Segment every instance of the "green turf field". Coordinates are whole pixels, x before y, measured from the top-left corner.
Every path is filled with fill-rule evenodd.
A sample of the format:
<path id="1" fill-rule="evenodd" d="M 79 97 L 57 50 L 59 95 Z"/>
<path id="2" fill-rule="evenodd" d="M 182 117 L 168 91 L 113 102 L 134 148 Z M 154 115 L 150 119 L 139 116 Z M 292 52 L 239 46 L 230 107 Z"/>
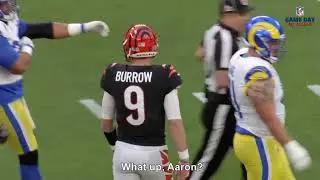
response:
<path id="1" fill-rule="evenodd" d="M 112 180 L 111 157 L 112 155 L 100 130 L 98 119 L 77 101 L 84 98 L 92 98 L 99 102 L 101 98 L 101 91 L 99 87 L 99 78 L 105 64 L 113 62 L 124 62 L 122 51 L 122 40 L 124 32 L 134 23 L 148 23 L 160 34 L 160 55 L 155 62 L 160 63 L 173 63 L 184 79 L 184 84 L 180 92 L 182 111 L 186 127 L 191 156 L 194 156 L 201 142 L 202 129 L 199 120 L 201 104 L 191 93 L 202 91 L 203 83 L 202 65 L 193 58 L 193 54 L 202 36 L 204 30 L 216 22 L 217 8 L 216 1 L 140 0 L 116 0 L 112 1 L 98 0 L 91 1 L 77 0 L 62 0 L 48 1 L 34 0 L 21 2 L 21 14 L 24 19 L 31 22 L 43 21 L 74 22 L 82 22 L 101 19 L 107 22 L 111 28 L 110 38 L 104 39 L 97 35 L 91 36 L 87 35 L 66 40 L 58 41 L 40 40 L 36 41 L 36 48 L 33 65 L 25 75 L 26 98 L 37 126 L 37 132 L 40 148 L 40 161 L 44 177 L 48 180 Z M 283 61 L 277 65 L 285 87 L 285 98 L 287 110 L 287 120 L 290 132 L 304 145 L 309 149 L 313 158 L 313 167 L 308 171 L 297 174 L 297 179 L 310 180 L 319 179 L 320 171 L 320 141 L 318 136 L 320 124 L 320 98 L 307 89 L 308 84 L 320 84 L 320 60 L 318 56 L 320 44 L 319 38 L 320 24 L 319 20 L 320 3 L 315 0 L 302 1 L 296 0 L 284 1 L 274 0 L 264 1 L 253 0 L 250 2 L 258 7 L 251 15 L 270 15 L 274 16 L 284 23 L 285 16 L 295 16 L 295 9 L 298 4 L 304 6 L 305 16 L 312 16 L 316 18 L 316 22 L 310 27 L 289 27 L 284 24 L 288 39 L 288 44 L 289 53 Z M 0 148 L 0 180 L 18 180 L 17 159 L 7 146 Z M 218 175 L 217 180 L 238 180 L 240 172 L 238 162 L 231 154 Z M 176 161 L 176 152 L 169 140 L 171 160 Z"/>

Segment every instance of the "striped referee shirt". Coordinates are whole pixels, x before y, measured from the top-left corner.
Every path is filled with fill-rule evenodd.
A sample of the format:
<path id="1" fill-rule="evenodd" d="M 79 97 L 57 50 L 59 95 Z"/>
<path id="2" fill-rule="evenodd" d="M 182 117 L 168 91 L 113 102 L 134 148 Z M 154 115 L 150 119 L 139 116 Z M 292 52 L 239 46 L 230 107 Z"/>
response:
<path id="1" fill-rule="evenodd" d="M 215 72 L 218 70 L 228 70 L 229 62 L 233 54 L 239 50 L 239 42 L 240 44 L 239 32 L 226 25 L 221 22 L 218 22 L 205 32 L 204 38 L 202 44 L 205 49 L 204 63 L 205 75 L 206 75 L 205 82 L 205 90 L 207 98 L 210 100 L 211 95 L 209 94 L 213 94 L 216 96 L 228 96 L 228 89 L 226 88 L 218 89 L 215 76 Z"/>

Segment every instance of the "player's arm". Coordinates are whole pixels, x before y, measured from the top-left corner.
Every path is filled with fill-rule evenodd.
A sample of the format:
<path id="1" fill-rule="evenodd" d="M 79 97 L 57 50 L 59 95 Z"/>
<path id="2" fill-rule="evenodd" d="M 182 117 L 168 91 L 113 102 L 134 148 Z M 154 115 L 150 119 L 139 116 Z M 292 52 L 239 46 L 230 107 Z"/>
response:
<path id="1" fill-rule="evenodd" d="M 114 146 L 117 140 L 117 135 L 116 130 L 113 125 L 113 120 L 115 112 L 115 104 L 113 96 L 111 96 L 108 92 L 104 92 L 103 98 L 102 101 L 102 114 L 101 127 L 106 138 L 112 150 L 114 149 Z"/>
<path id="2" fill-rule="evenodd" d="M 91 32 L 96 32 L 100 34 L 100 35 L 104 37 L 108 36 L 109 32 L 109 28 L 107 24 L 101 21 L 94 21 L 86 23 L 74 23 L 70 24 L 53 22 L 45 23 L 25 23 L 25 22 L 21 20 L 19 26 L 20 26 L 19 33 L 20 36 L 26 36 L 32 39 L 46 38 L 49 39 L 62 39 L 79 35 L 84 33 Z"/>
<path id="3" fill-rule="evenodd" d="M 269 128 L 271 132 L 280 144 L 284 146 L 292 140 L 293 139 L 289 136 L 287 131 L 284 125 L 281 121 L 281 120 L 277 118 L 276 113 L 276 106 L 274 100 L 274 83 L 273 79 L 266 79 L 262 80 L 258 80 L 251 84 L 248 88 L 247 93 L 255 107 L 256 111 L 261 117 Z"/>
<path id="4" fill-rule="evenodd" d="M 198 61 L 203 61 L 204 60 L 205 52 L 204 44 L 203 40 L 202 40 L 197 48 L 195 52 L 195 55 L 196 59 L 200 60 Z"/>
<path id="5" fill-rule="evenodd" d="M 217 86 L 219 89 L 228 87 L 229 80 L 228 79 L 228 69 L 230 60 L 232 56 L 232 48 L 233 44 L 232 39 L 233 39 L 231 35 L 223 31 L 222 31 L 216 35 L 215 38 L 214 52 L 215 52 L 213 57 L 212 58 L 212 59 L 215 63 L 216 66 L 215 79 L 217 83 Z"/>
<path id="6" fill-rule="evenodd" d="M 117 63 L 114 63 L 109 65 L 104 69 L 100 81 L 100 86 L 104 91 L 103 97 L 102 100 L 102 114 L 101 127 L 103 131 L 104 135 L 108 142 L 110 146 L 112 151 L 114 150 L 114 146 L 117 140 L 117 136 L 116 129 L 113 125 L 113 121 L 115 113 L 116 108 L 115 105 L 115 101 L 112 95 L 111 90 L 112 86 L 109 81 L 108 77 L 112 67 Z"/>
<path id="7" fill-rule="evenodd" d="M 186 136 L 183 123 L 181 116 L 180 109 L 178 94 L 178 90 L 174 89 L 169 93 L 165 96 L 164 103 L 164 107 L 167 118 L 169 122 L 168 125 L 170 133 L 170 134 L 177 149 L 179 158 L 180 159 L 179 164 L 186 165 L 190 164 L 189 163 L 189 154 L 186 141 Z M 187 169 L 183 169 L 177 173 L 180 179 L 184 179 L 188 177 L 189 176 L 189 172 Z"/>
<path id="8" fill-rule="evenodd" d="M 178 151 L 179 156 L 180 160 L 188 162 L 189 158 L 188 147 L 187 149 L 186 139 L 183 122 L 181 116 L 179 100 L 178 95 L 178 88 L 181 86 L 182 82 L 182 78 L 177 72 L 174 66 L 172 65 L 163 65 L 163 66 L 168 72 L 168 85 L 166 95 L 164 99 L 164 108 L 167 119 L 169 121 L 168 126 L 169 124 L 169 130 Z"/>
<path id="9" fill-rule="evenodd" d="M 277 118 L 276 113 L 276 105 L 274 99 L 274 91 L 275 85 L 270 73 L 260 69 L 260 70 L 256 69 L 248 74 L 253 74 L 249 77 L 247 77 L 247 86 L 245 90 L 247 94 L 250 98 L 257 112 L 264 121 L 273 135 L 276 139 L 284 148 L 287 154 L 290 161 L 297 170 L 302 170 L 310 166 L 311 160 L 307 151 L 296 141 L 291 138 L 288 134 L 287 130 L 282 122 Z"/>
<path id="10" fill-rule="evenodd" d="M 0 65 L 10 71 L 11 73 L 16 74 L 23 74 L 29 66 L 31 64 L 32 54 L 34 46 L 32 41 L 29 38 L 25 37 L 21 39 L 19 43 L 20 43 L 21 49 L 20 53 L 16 52 L 12 46 L 11 46 L 6 38 L 0 35 Z"/>
<path id="11" fill-rule="evenodd" d="M 189 159 L 188 151 L 186 141 L 185 132 L 183 122 L 181 117 L 179 101 L 178 95 L 178 91 L 179 90 L 175 89 L 169 93 L 165 96 L 164 103 L 164 107 L 167 118 L 169 122 L 169 128 L 171 136 L 173 139 L 179 153 L 179 157 L 181 153 L 181 159 L 181 160 L 185 160 L 188 161 Z M 182 151 L 185 155 L 183 155 Z"/>

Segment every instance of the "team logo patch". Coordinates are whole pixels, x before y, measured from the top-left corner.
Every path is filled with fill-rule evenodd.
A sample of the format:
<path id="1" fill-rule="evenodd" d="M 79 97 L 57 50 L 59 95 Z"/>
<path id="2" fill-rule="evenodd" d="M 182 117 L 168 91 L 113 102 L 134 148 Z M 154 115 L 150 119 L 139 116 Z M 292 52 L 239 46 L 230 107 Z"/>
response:
<path id="1" fill-rule="evenodd" d="M 312 25 L 315 21 L 315 17 L 313 16 L 305 16 L 304 6 L 297 6 L 295 11 L 295 15 L 297 16 L 289 16 L 285 18 L 285 22 L 290 26 L 312 26 Z"/>
<path id="2" fill-rule="evenodd" d="M 296 16 L 298 16 L 299 17 L 304 16 L 304 7 L 299 6 L 297 7 L 296 8 Z"/>

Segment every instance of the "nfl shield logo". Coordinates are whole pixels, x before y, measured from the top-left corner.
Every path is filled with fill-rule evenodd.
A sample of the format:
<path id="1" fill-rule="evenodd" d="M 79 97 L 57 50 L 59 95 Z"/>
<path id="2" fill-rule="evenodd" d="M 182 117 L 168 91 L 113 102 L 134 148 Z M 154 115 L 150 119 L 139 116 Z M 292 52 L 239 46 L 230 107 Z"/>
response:
<path id="1" fill-rule="evenodd" d="M 304 15 L 304 7 L 298 6 L 300 7 L 296 7 L 296 14 L 299 18 L 300 17 Z"/>

